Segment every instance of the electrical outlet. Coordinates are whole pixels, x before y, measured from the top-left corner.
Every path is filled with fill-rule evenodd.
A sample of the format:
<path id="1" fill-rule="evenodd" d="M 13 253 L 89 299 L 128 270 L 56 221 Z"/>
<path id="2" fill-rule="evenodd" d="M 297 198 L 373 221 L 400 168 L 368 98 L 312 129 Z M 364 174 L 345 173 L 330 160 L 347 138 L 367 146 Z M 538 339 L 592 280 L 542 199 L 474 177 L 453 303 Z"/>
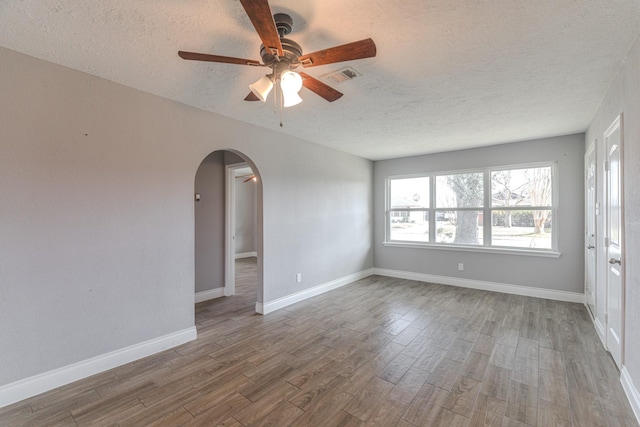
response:
<path id="1" fill-rule="evenodd" d="M 464 269 L 464 264 L 462 263 L 458 263 L 458 271 L 463 271 Z"/>
<path id="2" fill-rule="evenodd" d="M 299 283 L 302 281 L 302 275 L 301 273 L 297 273 L 296 276 L 296 282 Z"/>

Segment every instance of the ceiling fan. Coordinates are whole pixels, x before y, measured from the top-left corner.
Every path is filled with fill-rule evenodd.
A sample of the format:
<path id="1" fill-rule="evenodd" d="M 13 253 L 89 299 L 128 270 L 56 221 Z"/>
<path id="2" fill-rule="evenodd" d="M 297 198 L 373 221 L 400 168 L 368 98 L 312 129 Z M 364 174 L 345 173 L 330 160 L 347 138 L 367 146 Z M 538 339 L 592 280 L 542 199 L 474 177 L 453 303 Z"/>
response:
<path id="1" fill-rule="evenodd" d="M 339 99 L 343 94 L 317 79 L 303 72 L 293 71 L 300 67 L 305 68 L 364 58 L 375 57 L 377 48 L 371 38 L 365 39 L 304 55 L 301 46 L 292 40 L 284 37 L 292 32 L 293 20 L 288 14 L 280 13 L 273 15 L 267 0 L 239 0 L 245 10 L 262 41 L 260 52 L 262 62 L 255 60 L 207 54 L 182 51 L 177 52 L 182 59 L 265 67 L 271 68 L 271 72 L 250 85 L 251 92 L 245 97 L 245 101 L 265 101 L 269 93 L 278 81 L 282 97 L 282 107 L 294 106 L 302 101 L 298 93 L 303 86 L 330 102 Z"/>

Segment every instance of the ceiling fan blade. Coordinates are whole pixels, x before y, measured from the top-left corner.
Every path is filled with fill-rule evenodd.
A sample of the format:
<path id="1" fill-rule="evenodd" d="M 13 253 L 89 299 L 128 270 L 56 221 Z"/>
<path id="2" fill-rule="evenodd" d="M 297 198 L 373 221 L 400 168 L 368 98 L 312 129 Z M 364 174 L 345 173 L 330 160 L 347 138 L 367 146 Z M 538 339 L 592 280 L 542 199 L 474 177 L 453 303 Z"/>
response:
<path id="1" fill-rule="evenodd" d="M 303 72 L 298 72 L 303 78 L 302 82 L 304 87 L 308 89 L 330 102 L 332 102 L 338 99 L 344 95 L 342 93 L 332 88 L 326 84 L 314 78 Z"/>
<path id="2" fill-rule="evenodd" d="M 308 54 L 302 55 L 298 57 L 300 62 L 305 68 L 315 66 L 328 64 L 351 60 L 373 57 L 376 56 L 376 46 L 372 39 L 366 39 L 327 49 Z"/>
<path id="3" fill-rule="evenodd" d="M 279 57 L 284 55 L 281 42 L 271 10 L 267 0 L 239 0 L 245 10 L 262 41 L 263 45 L 268 49 L 275 49 Z"/>
<path id="4" fill-rule="evenodd" d="M 264 66 L 259 61 L 247 59 L 231 57 L 198 53 L 191 52 L 179 51 L 178 53 L 181 58 L 188 60 L 195 60 L 202 61 L 223 63 L 245 65 L 260 66 Z"/>
<path id="5" fill-rule="evenodd" d="M 251 92 L 243 99 L 246 101 L 260 101 L 260 99 L 252 92 Z"/>

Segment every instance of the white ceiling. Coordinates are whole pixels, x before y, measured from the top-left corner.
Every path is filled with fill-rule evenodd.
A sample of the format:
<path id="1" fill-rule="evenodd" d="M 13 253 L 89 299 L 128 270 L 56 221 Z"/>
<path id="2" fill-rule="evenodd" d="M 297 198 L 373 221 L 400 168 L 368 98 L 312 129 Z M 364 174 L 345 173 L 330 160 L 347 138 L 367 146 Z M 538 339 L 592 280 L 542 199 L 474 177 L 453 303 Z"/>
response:
<path id="1" fill-rule="evenodd" d="M 174 100 L 375 160 L 466 148 L 584 131 L 640 31 L 640 0 L 271 0 L 272 12 L 288 12 L 294 19 L 294 32 L 288 37 L 300 43 L 306 53 L 370 37 L 377 44 L 378 57 L 306 69 L 307 73 L 318 78 L 349 65 L 363 76 L 340 84 L 328 83 L 345 95 L 331 104 L 303 88 L 303 104 L 284 110 L 284 125 L 281 129 L 270 98 L 267 103 L 243 101 L 249 85 L 264 74 L 264 68 L 181 60 L 178 49 L 258 60 L 260 40 L 238 0 L 117 0 L 88 2 L 83 0 L 3 0 L 0 4 L 0 45 Z"/>

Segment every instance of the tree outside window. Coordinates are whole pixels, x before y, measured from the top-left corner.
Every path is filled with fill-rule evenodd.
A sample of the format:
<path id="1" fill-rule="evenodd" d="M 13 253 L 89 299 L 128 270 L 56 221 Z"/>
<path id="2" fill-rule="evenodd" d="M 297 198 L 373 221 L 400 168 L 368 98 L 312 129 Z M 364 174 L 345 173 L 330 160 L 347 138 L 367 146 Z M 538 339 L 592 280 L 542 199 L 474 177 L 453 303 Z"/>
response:
<path id="1" fill-rule="evenodd" d="M 550 249 L 552 245 L 550 233 L 551 228 L 552 200 L 552 167 L 540 167 L 491 171 L 492 199 L 492 246 L 509 246 Z"/>
<path id="2" fill-rule="evenodd" d="M 438 225 L 436 232 L 437 242 L 475 245 L 482 244 L 481 221 L 479 224 L 483 205 L 483 173 L 463 173 L 449 175 L 437 176 L 436 181 L 437 208 L 436 212 L 445 212 L 445 218 L 454 226 L 448 228 L 446 224 Z"/>

